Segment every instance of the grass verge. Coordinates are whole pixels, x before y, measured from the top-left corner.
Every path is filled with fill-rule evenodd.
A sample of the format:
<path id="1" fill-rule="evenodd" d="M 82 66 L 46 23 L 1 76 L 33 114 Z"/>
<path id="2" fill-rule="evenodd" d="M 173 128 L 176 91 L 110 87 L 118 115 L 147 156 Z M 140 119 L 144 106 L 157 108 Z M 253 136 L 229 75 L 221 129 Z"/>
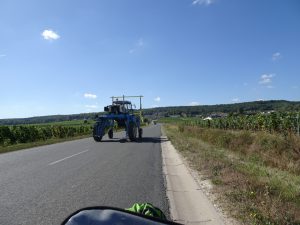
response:
<path id="1" fill-rule="evenodd" d="M 294 225 L 300 225 L 300 176 L 298 168 L 299 164 L 297 153 L 293 151 L 293 147 L 298 147 L 298 140 L 288 146 L 283 146 L 285 142 L 277 137 L 265 136 L 268 134 L 256 133 L 246 134 L 243 132 L 233 132 L 220 130 L 200 129 L 197 127 L 183 127 L 179 125 L 169 124 L 165 124 L 164 126 L 167 135 L 175 146 L 181 153 L 191 163 L 192 167 L 208 177 L 214 183 L 214 190 L 218 193 L 219 199 L 230 214 L 237 218 L 244 224 L 262 224 L 275 225 L 279 224 Z M 286 148 L 286 152 L 282 151 Z"/>

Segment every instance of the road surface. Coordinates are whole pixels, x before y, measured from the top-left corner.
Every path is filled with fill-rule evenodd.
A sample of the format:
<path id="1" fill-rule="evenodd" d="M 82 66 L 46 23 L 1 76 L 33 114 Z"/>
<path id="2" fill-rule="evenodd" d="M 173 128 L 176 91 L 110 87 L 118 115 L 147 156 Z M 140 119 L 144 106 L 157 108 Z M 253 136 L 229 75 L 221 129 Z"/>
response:
<path id="1" fill-rule="evenodd" d="M 161 208 L 164 212 L 168 212 L 168 206 L 162 172 L 162 167 L 160 137 L 161 136 L 160 125 L 144 128 L 144 142 L 127 142 L 117 139 L 110 140 L 105 138 L 103 142 L 97 143 L 91 138 L 84 139 L 56 144 L 3 154 L 0 155 L 0 224 L 7 225 L 60 224 L 67 215 L 80 208 L 89 206 L 102 205 L 114 206 L 123 208 L 131 206 L 134 202 L 150 202 Z M 114 134 L 118 138 L 124 137 L 124 132 Z"/>

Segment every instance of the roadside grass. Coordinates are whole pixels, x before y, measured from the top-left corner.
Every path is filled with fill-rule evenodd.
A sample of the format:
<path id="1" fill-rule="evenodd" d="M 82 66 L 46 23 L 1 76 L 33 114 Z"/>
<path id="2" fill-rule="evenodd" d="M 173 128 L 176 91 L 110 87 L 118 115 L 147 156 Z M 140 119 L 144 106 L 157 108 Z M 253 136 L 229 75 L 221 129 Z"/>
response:
<path id="1" fill-rule="evenodd" d="M 218 193 L 219 199 L 230 214 L 237 218 L 244 224 L 258 224 L 273 225 L 286 224 L 293 225 L 300 224 L 300 172 L 299 163 L 300 152 L 298 152 L 299 144 L 299 139 L 295 137 L 290 137 L 289 141 L 277 135 L 272 135 L 263 133 L 235 132 L 220 130 L 209 129 L 171 124 L 165 124 L 164 127 L 167 135 L 174 145 L 191 164 L 193 168 L 199 171 L 211 180 L 214 185 L 214 191 Z"/>
<path id="2" fill-rule="evenodd" d="M 63 142 L 75 140 L 91 137 L 91 134 L 87 134 L 89 135 L 82 135 L 73 137 L 63 138 L 55 138 L 33 142 L 25 143 L 20 143 L 12 145 L 2 146 L 0 144 L 0 154 L 3 153 L 9 152 L 26 149 L 40 146 L 53 144 Z"/>

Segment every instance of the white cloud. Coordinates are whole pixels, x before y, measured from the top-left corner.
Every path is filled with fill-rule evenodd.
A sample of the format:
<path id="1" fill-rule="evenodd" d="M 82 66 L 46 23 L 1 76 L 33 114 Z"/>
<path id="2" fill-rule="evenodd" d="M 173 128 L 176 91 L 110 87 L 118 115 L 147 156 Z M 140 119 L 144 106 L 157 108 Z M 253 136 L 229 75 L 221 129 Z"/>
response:
<path id="1" fill-rule="evenodd" d="M 43 31 L 41 35 L 42 35 L 45 40 L 56 40 L 60 38 L 60 36 L 58 34 L 51 30 L 47 30 L 47 29 Z"/>
<path id="2" fill-rule="evenodd" d="M 274 88 L 274 86 L 270 85 L 265 86 L 270 89 Z"/>
<path id="3" fill-rule="evenodd" d="M 97 95 L 89 93 L 85 93 L 84 96 L 86 98 L 92 99 L 96 99 L 97 97 Z"/>
<path id="4" fill-rule="evenodd" d="M 270 84 L 272 82 L 272 78 L 276 75 L 274 74 L 264 74 L 260 76 L 262 77 L 261 78 L 259 82 L 259 83 L 265 85 L 266 84 Z"/>
<path id="5" fill-rule="evenodd" d="M 292 89 L 298 89 L 300 87 L 296 86 L 292 86 Z"/>
<path id="6" fill-rule="evenodd" d="M 232 102 L 239 102 L 241 100 L 238 98 L 234 98 L 233 97 Z"/>
<path id="7" fill-rule="evenodd" d="M 160 102 L 161 98 L 159 96 L 153 99 L 155 100 L 153 101 Z"/>
<path id="8" fill-rule="evenodd" d="M 214 0 L 193 0 L 192 4 L 195 5 L 208 5 L 206 6 L 210 5 L 216 1 Z"/>
<path id="9" fill-rule="evenodd" d="M 134 47 L 129 50 L 130 55 L 131 54 L 139 50 L 140 49 L 141 49 L 145 46 L 145 42 L 144 42 L 143 38 L 141 38 L 135 43 Z"/>
<path id="10" fill-rule="evenodd" d="M 160 107 L 157 105 L 153 105 L 150 107 L 155 108 Z"/>
<path id="11" fill-rule="evenodd" d="M 272 60 L 275 61 L 281 58 L 281 53 L 279 52 L 277 52 L 272 55 Z"/>
<path id="12" fill-rule="evenodd" d="M 199 102 L 194 101 L 192 102 L 191 102 L 187 105 L 193 106 L 200 105 Z"/>
<path id="13" fill-rule="evenodd" d="M 144 42 L 142 38 L 140 38 L 137 43 L 136 45 L 140 47 L 143 47 L 144 46 Z"/>
<path id="14" fill-rule="evenodd" d="M 85 105 L 85 107 L 90 109 L 94 109 L 98 108 L 98 105 Z"/>
<path id="15" fill-rule="evenodd" d="M 5 57 L 7 56 L 4 54 L 0 54 L 0 58 Z"/>

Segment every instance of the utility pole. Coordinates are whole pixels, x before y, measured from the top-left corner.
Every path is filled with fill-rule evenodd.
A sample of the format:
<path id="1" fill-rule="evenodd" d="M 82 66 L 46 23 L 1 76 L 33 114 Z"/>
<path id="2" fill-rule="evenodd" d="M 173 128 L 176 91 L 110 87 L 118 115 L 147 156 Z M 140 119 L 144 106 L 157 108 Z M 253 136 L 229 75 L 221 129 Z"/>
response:
<path id="1" fill-rule="evenodd" d="M 139 98 L 140 96 L 140 112 L 142 109 L 142 102 L 141 98 L 144 97 L 140 95 Z"/>
<path id="2" fill-rule="evenodd" d="M 298 111 L 297 118 L 297 132 L 298 138 L 300 136 L 299 131 L 299 113 Z"/>

